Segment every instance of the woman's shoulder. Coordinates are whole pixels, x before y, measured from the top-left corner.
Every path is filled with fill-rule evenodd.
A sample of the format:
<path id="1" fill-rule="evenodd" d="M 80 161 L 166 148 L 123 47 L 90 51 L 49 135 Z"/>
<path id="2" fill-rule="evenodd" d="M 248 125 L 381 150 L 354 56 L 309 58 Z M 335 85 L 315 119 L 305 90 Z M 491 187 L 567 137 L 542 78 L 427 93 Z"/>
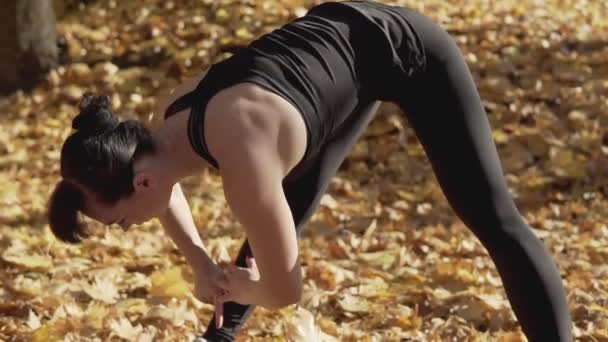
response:
<path id="1" fill-rule="evenodd" d="M 150 130 L 154 131 L 159 129 L 164 124 L 167 108 L 175 101 L 179 98 L 195 89 L 200 82 L 206 75 L 207 71 L 204 71 L 193 77 L 189 78 L 182 82 L 169 88 L 170 90 L 158 98 L 152 113 L 147 117 L 144 123 Z"/>

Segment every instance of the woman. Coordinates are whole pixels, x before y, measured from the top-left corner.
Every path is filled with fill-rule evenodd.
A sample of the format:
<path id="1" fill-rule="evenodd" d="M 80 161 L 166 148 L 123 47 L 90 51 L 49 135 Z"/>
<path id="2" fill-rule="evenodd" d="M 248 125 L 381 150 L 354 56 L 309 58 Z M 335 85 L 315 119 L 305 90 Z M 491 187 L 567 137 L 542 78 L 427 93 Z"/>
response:
<path id="1" fill-rule="evenodd" d="M 61 158 L 61 179 L 50 202 L 49 221 L 55 235 L 66 241 L 78 242 L 87 232 L 77 223 L 77 211 L 106 224 L 117 222 L 125 228 L 157 216 L 195 271 L 195 295 L 203 301 L 216 303 L 216 325 L 211 324 L 203 337 L 212 341 L 231 341 L 256 304 L 275 309 L 299 301 L 302 288 L 296 237 L 317 206 L 331 178 L 374 115 L 380 101 L 391 101 L 401 106 L 424 148 L 442 189 L 453 209 L 484 245 L 496 265 L 517 318 L 530 341 L 572 341 L 571 322 L 560 275 L 547 250 L 527 226 L 510 197 L 484 109 L 473 80 L 456 44 L 444 30 L 413 10 L 364 1 L 326 3 L 312 8 L 306 15 L 258 39 L 228 59 L 212 66 L 207 73 L 183 84 L 160 105 L 166 121 L 153 133 L 134 121 L 119 122 L 108 109 L 109 103 L 104 97 L 86 96 L 80 113 L 72 123 L 77 131 L 64 142 Z M 178 181 L 201 171 L 209 165 L 219 169 L 227 201 L 248 235 L 234 266 L 223 272 L 206 254 Z"/>

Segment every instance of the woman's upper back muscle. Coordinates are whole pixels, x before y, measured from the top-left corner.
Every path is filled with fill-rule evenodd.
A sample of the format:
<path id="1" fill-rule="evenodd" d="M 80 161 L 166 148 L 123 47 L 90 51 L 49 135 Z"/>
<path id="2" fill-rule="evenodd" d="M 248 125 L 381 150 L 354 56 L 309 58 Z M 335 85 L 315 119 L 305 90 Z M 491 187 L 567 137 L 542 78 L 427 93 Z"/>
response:
<path id="1" fill-rule="evenodd" d="M 306 149 L 307 139 L 306 126 L 301 116 L 295 107 L 279 96 L 251 83 L 240 83 L 216 94 L 208 103 L 205 120 L 205 138 L 210 152 L 222 165 L 221 160 L 228 158 L 242 148 L 244 144 L 255 144 L 256 148 L 268 149 L 268 151 L 277 154 L 277 161 L 284 177 L 303 157 Z"/>

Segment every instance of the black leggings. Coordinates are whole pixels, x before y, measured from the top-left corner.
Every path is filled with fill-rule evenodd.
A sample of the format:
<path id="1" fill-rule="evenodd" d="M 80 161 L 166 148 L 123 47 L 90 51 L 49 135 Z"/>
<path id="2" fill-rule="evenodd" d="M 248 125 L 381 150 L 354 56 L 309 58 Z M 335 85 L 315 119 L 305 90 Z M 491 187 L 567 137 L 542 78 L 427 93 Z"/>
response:
<path id="1" fill-rule="evenodd" d="M 427 68 L 398 82 L 389 80 L 380 88 L 374 85 L 374 95 L 360 96 L 360 102 L 342 131 L 323 147 L 314 165 L 304 176 L 283 186 L 299 233 L 318 206 L 321 198 L 340 165 L 372 119 L 381 100 L 394 102 L 400 106 L 424 148 L 444 194 L 458 216 L 483 244 L 496 266 L 515 314 L 528 340 L 532 342 L 559 341 L 572 341 L 571 320 L 560 274 L 548 251 L 524 221 L 510 196 L 493 140 L 489 123 L 471 75 L 458 47 L 445 31 L 425 17 L 403 8 L 403 13 L 423 41 Z M 231 302 L 224 305 L 224 328 L 217 330 L 212 320 L 204 337 L 212 341 L 232 341 L 238 329 L 255 308 Z M 245 242 L 235 263 L 245 267 L 245 256 L 252 254 L 249 245 Z"/>

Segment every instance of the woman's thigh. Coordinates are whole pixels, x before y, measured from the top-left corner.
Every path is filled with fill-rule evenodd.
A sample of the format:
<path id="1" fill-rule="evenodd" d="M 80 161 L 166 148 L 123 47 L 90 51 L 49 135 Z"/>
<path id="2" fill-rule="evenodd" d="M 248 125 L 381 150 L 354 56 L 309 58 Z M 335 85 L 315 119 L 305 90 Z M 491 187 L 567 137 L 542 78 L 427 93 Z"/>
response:
<path id="1" fill-rule="evenodd" d="M 449 34 L 426 17 L 412 12 L 407 12 L 408 19 L 416 29 L 425 47 L 426 65 L 424 70 L 409 77 L 389 85 L 398 95 L 391 99 L 401 107 L 424 148 L 443 191 L 451 205 L 465 223 L 469 225 L 481 240 L 488 237 L 490 226 L 499 227 L 499 221 L 510 220 L 519 220 L 519 214 L 509 193 L 499 157 L 492 136 L 492 130 L 474 81 L 466 63 L 458 47 Z M 489 231 L 479 231 L 483 226 Z"/>

